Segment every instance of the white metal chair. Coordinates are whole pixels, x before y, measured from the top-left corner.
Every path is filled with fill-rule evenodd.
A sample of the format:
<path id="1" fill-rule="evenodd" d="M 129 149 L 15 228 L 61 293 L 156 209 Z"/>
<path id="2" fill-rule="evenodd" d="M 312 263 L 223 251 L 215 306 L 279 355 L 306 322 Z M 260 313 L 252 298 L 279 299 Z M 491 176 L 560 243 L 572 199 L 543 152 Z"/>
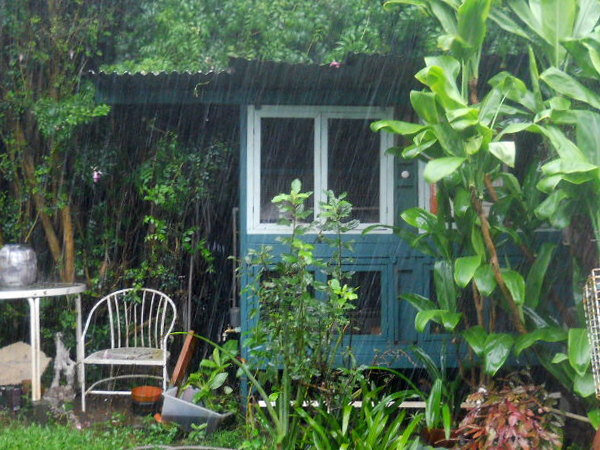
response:
<path id="1" fill-rule="evenodd" d="M 83 359 L 80 366 L 81 373 L 82 411 L 86 409 L 85 398 L 87 394 L 121 395 L 129 395 L 131 390 L 101 390 L 95 388 L 100 384 L 128 378 L 151 378 L 161 380 L 163 391 L 166 389 L 168 380 L 167 369 L 167 339 L 173 328 L 176 317 L 176 306 L 168 296 L 161 292 L 146 288 L 140 289 L 130 288 L 114 292 L 99 300 L 89 313 L 79 344 L 83 351 Z M 94 382 L 86 390 L 85 371 L 87 365 L 111 365 L 110 376 Z M 162 376 L 145 373 L 132 373 L 121 375 L 113 375 L 114 366 L 131 366 L 162 367 Z M 103 342 L 97 342 L 102 340 L 102 335 L 106 336 Z"/>

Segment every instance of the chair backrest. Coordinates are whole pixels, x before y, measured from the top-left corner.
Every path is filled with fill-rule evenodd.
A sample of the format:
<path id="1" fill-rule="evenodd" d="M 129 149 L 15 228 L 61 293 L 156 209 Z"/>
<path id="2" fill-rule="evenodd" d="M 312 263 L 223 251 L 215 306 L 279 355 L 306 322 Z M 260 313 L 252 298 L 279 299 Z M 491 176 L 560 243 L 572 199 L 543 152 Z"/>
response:
<path id="1" fill-rule="evenodd" d="M 99 300 L 90 312 L 83 331 L 84 343 L 90 325 L 107 327 L 109 331 L 110 343 L 110 348 L 127 347 L 140 347 L 163 348 L 166 338 L 173 328 L 176 317 L 176 308 L 174 302 L 164 293 L 149 288 L 128 288 L 111 293 Z"/>

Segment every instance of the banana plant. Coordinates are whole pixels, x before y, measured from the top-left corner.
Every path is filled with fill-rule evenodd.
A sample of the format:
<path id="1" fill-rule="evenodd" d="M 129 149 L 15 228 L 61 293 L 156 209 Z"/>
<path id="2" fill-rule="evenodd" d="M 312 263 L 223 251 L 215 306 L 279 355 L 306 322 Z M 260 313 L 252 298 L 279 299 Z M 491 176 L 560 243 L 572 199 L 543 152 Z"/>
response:
<path id="1" fill-rule="evenodd" d="M 549 326 L 529 338 L 526 323 L 527 310 L 540 306 L 546 275 L 556 246 L 548 243 L 531 250 L 532 260 L 525 270 L 518 270 L 507 262 L 500 263 L 500 248 L 508 243 L 527 248 L 523 235 L 540 225 L 540 218 L 516 213 L 531 208 L 521 182 L 504 168 L 516 166 L 516 146 L 509 136 L 535 126 L 536 98 L 521 80 L 507 73 L 500 73 L 490 81 L 491 88 L 480 103 L 472 104 L 457 85 L 463 65 L 451 55 L 425 58 L 425 67 L 415 77 L 425 86 L 424 90 L 410 92 L 411 103 L 421 122 L 417 123 L 389 120 L 373 123 L 372 130 L 401 134 L 412 141 L 408 147 L 392 150 L 402 158 L 419 158 L 425 161 L 424 176 L 427 183 L 438 183 L 438 214 L 419 208 L 406 209 L 401 215 L 405 222 L 419 230 L 408 239 L 411 244 L 436 258 L 433 271 L 437 301 L 415 294 L 402 295 L 418 310 L 415 321 L 417 331 L 424 331 L 429 322 L 436 322 L 449 332 L 460 333 L 481 360 L 484 371 L 491 376 L 502 368 L 511 354 L 519 353 L 540 341 L 551 342 L 566 340 L 566 335 L 560 328 Z M 496 307 L 504 308 L 519 336 L 494 331 L 493 316 Z M 464 312 L 458 307 L 458 297 L 470 291 L 477 316 L 477 324 L 464 324 Z M 488 210 L 484 203 L 492 203 Z"/>
<path id="2" fill-rule="evenodd" d="M 417 232 L 399 231 L 414 247 L 436 258 L 433 271 L 437 298 L 433 300 L 416 294 L 403 295 L 418 311 L 415 321 L 416 330 L 424 331 L 429 322 L 435 322 L 449 332 L 460 334 L 479 358 L 485 373 L 495 375 L 512 355 L 520 356 L 522 352 L 541 342 L 567 341 L 566 331 L 548 318 L 546 300 L 547 275 L 555 250 L 554 244 L 537 244 L 533 231 L 543 223 L 564 224 L 569 216 L 569 208 L 557 207 L 566 196 L 558 197 L 548 190 L 538 191 L 548 176 L 541 180 L 533 165 L 525 177 L 518 178 L 505 168 L 515 168 L 517 157 L 515 135 L 536 132 L 561 149 L 565 158 L 573 159 L 574 145 L 560 146 L 568 139 L 559 127 L 548 122 L 548 116 L 567 110 L 570 105 L 557 95 L 544 100 L 546 87 L 541 85 L 535 58 L 531 59 L 532 88 L 508 72 L 500 72 L 489 81 L 490 88 L 481 100 L 477 87 L 478 69 L 488 18 L 498 21 L 509 17 L 507 11 L 518 12 L 530 7 L 531 14 L 520 19 L 532 25 L 556 12 L 550 1 L 506 1 L 507 10 L 492 9 L 492 2 L 463 0 L 389 0 L 386 7 L 402 4 L 416 5 L 424 12 L 437 18 L 444 32 L 438 42 L 446 55 L 425 58 L 425 67 L 415 75 L 425 88 L 410 93 L 411 104 L 419 120 L 415 123 L 392 120 L 374 122 L 372 130 L 401 134 L 410 144 L 390 151 L 405 159 L 417 158 L 425 162 L 424 177 L 427 182 L 438 185 L 438 213 L 414 207 L 400 214 L 406 223 L 416 228 Z M 548 30 L 540 30 L 541 35 L 535 38 L 555 61 L 564 56 L 550 45 L 562 37 L 576 35 L 590 27 L 586 19 L 595 20 L 595 8 L 574 8 L 572 24 L 568 15 L 567 28 L 551 34 Z M 512 266 L 509 260 L 501 261 L 501 249 L 508 244 L 521 248 L 528 262 L 522 267 Z M 468 323 L 457 299 L 466 293 L 472 300 L 477 316 L 474 323 Z M 504 310 L 517 334 L 496 331 L 496 308 Z M 503 27 L 518 30 L 521 22 L 506 19 Z M 560 170 L 549 166 L 546 170 Z"/>
<path id="3" fill-rule="evenodd" d="M 584 210 L 588 213 L 597 237 L 600 235 L 600 154 L 597 150 L 600 146 L 600 96 L 594 90 L 600 80 L 600 10 L 599 0 L 506 0 L 503 8 L 494 8 L 489 15 L 501 28 L 528 41 L 534 50 L 530 50 L 532 89 L 525 94 L 536 101 L 531 111 L 535 113 L 535 120 L 527 125 L 521 124 L 522 129 L 544 135 L 557 157 L 542 167 L 544 178 L 537 187 L 550 196 L 536 211 L 540 218 L 547 219 L 557 228 L 566 228 L 576 211 Z M 543 63 L 542 74 L 538 73 L 537 62 Z M 596 238 L 596 245 L 600 254 L 600 240 Z M 544 93 L 547 100 L 542 100 Z"/>
<path id="4" fill-rule="evenodd" d="M 492 0 L 388 0 L 383 6 L 388 9 L 398 5 L 415 5 L 426 15 L 435 17 L 441 26 L 444 32 L 438 39 L 438 46 L 459 61 L 462 67 L 461 74 L 461 90 L 463 94 L 467 93 L 471 87 L 474 96 L 476 96 L 476 87 L 479 76 L 479 69 L 482 49 L 487 29 L 487 20 L 491 11 Z"/>
<path id="5" fill-rule="evenodd" d="M 512 34 L 523 38 L 531 45 L 538 47 L 546 65 L 557 68 L 565 67 L 569 64 L 568 54 L 564 45 L 564 40 L 581 38 L 594 30 L 600 18 L 600 3 L 596 0 L 503 0 L 503 7 L 497 7 L 492 10 L 490 17 L 499 27 Z"/>

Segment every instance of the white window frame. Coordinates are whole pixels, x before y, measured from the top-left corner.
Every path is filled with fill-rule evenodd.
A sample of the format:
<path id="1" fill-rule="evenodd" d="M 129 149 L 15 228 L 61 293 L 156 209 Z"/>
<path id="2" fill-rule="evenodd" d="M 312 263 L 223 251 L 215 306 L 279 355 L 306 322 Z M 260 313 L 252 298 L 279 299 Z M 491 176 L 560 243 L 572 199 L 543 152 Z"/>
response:
<path id="1" fill-rule="evenodd" d="M 393 108 L 371 107 L 292 106 L 248 106 L 247 115 L 247 159 L 247 233 L 252 234 L 290 234 L 290 227 L 269 223 L 260 223 L 260 208 L 261 188 L 260 184 L 261 152 L 261 118 L 311 118 L 315 120 L 314 135 L 315 148 L 314 153 L 314 192 L 313 196 L 315 216 L 319 215 L 319 202 L 326 200 L 328 156 L 328 142 L 327 129 L 328 119 L 361 119 L 372 120 L 389 119 L 393 117 Z M 393 200 L 394 196 L 393 185 L 394 164 L 393 156 L 385 152 L 394 145 L 393 135 L 386 133 L 380 133 L 380 220 L 379 224 L 393 225 Z M 374 223 L 362 223 L 352 233 L 358 233 Z M 392 230 L 384 229 L 373 232 L 389 234 Z"/>

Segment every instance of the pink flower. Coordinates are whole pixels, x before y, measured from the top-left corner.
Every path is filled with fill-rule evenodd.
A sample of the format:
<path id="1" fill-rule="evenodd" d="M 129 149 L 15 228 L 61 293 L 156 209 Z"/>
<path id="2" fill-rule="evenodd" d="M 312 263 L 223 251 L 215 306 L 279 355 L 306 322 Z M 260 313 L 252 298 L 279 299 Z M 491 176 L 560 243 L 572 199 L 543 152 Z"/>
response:
<path id="1" fill-rule="evenodd" d="M 337 61 L 334 61 L 329 64 L 330 67 L 338 69 L 342 66 L 342 63 Z"/>
<path id="2" fill-rule="evenodd" d="M 92 178 L 94 183 L 98 183 L 102 178 L 103 174 L 103 172 L 94 168 L 92 174 Z"/>

